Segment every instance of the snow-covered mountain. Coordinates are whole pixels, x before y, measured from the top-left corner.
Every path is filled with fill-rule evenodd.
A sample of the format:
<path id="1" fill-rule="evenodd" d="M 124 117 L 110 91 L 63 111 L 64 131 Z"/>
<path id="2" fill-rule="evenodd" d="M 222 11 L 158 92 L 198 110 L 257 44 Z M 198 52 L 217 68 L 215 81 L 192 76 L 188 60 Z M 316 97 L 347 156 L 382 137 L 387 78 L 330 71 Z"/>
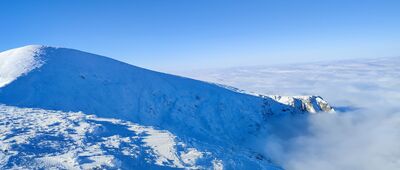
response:
<path id="1" fill-rule="evenodd" d="M 271 116 L 301 114 L 308 112 L 333 111 L 332 107 L 319 96 L 310 96 L 289 97 L 254 95 L 218 85 L 144 69 L 101 56 L 71 49 L 40 46 L 26 46 L 0 53 L 0 90 L 1 134 L 0 167 L 5 168 L 34 166 L 38 168 L 58 167 L 84 169 L 96 167 L 119 168 L 138 167 L 159 168 L 163 167 L 205 169 L 224 167 L 228 169 L 280 169 L 268 157 L 251 146 L 261 134 L 266 134 L 266 124 Z"/>

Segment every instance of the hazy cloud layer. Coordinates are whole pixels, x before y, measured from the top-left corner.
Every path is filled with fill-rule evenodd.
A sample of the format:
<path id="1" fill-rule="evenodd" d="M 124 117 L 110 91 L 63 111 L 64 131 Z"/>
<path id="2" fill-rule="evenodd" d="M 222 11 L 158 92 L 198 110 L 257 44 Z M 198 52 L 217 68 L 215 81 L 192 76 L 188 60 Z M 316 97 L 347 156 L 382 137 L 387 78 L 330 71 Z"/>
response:
<path id="1" fill-rule="evenodd" d="M 278 67 L 247 67 L 222 70 L 214 70 L 202 71 L 185 75 L 204 80 L 227 84 L 254 92 L 269 94 L 283 94 L 290 95 L 313 94 L 320 95 L 337 108 L 337 114 L 319 114 L 306 117 L 302 116 L 286 118 L 280 118 L 279 123 L 271 123 L 269 136 L 262 142 L 266 153 L 286 169 L 303 170 L 321 169 L 328 170 L 333 169 L 351 170 L 400 169 L 400 66 L 400 58 L 383 58 L 371 60 L 357 60 L 340 62 L 307 64 Z"/>

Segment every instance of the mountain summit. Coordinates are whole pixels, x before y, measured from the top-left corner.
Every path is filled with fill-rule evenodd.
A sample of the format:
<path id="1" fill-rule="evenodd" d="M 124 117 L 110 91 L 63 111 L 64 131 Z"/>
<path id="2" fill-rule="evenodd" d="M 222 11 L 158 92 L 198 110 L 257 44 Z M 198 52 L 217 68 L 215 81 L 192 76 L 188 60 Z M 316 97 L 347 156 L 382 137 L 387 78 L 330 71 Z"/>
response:
<path id="1" fill-rule="evenodd" d="M 226 167 L 252 167 L 259 169 L 272 166 L 270 161 L 262 156 L 254 156 L 256 152 L 252 151 L 249 139 L 253 139 L 266 131 L 265 126 L 269 117 L 277 115 L 303 114 L 308 112 L 327 111 L 333 110 L 321 97 L 310 97 L 294 98 L 288 97 L 252 95 L 243 93 L 214 84 L 177 76 L 161 73 L 134 66 L 106 57 L 71 49 L 33 45 L 19 48 L 0 53 L 0 104 L 21 108 L 36 108 L 66 112 L 82 112 L 88 114 L 93 114 L 98 117 L 128 121 L 169 131 L 191 145 L 214 152 Z M 239 157 L 234 155 L 244 152 L 253 154 L 244 155 Z"/>

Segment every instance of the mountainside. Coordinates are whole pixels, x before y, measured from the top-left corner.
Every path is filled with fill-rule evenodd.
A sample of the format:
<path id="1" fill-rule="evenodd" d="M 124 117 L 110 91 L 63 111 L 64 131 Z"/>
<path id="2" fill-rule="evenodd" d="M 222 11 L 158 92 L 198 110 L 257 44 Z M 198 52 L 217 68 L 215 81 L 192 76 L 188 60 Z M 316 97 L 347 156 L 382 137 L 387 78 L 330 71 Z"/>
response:
<path id="1" fill-rule="evenodd" d="M 267 155 L 261 155 L 252 148 L 250 143 L 261 134 L 265 133 L 265 124 L 270 116 L 334 110 L 320 97 L 305 97 L 301 100 L 286 97 L 286 100 L 280 100 L 276 97 L 253 95 L 238 92 L 218 85 L 148 70 L 127 64 L 105 57 L 76 50 L 41 46 L 27 46 L 0 53 L 0 103 L 8 106 L 4 109 L 8 110 L 5 119 L 15 119 L 7 116 L 14 116 L 7 107 L 11 106 L 19 108 L 38 108 L 48 110 L 55 110 L 63 112 L 44 111 L 34 112 L 22 110 L 23 115 L 32 114 L 46 117 L 47 113 L 59 115 L 69 115 L 65 112 L 76 112 L 80 111 L 86 114 L 92 114 L 102 118 L 123 120 L 168 131 L 184 142 L 200 150 L 206 150 L 216 155 L 215 160 L 225 167 L 261 169 L 276 167 L 269 160 Z M 187 167 L 182 164 L 175 164 L 175 158 L 165 158 L 176 167 Z M 82 133 L 89 134 L 94 132 L 88 131 Z M 35 127 L 42 126 L 39 122 Z M 33 121 L 40 121 L 36 117 Z M 184 158 L 179 158 L 182 163 Z"/>

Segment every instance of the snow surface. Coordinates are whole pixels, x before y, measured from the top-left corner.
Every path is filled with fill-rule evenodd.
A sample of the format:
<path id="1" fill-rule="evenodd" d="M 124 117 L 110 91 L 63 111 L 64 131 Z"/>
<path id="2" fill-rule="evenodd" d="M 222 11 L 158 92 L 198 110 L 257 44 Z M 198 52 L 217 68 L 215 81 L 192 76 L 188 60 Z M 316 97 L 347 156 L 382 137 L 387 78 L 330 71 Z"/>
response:
<path id="1" fill-rule="evenodd" d="M 183 143 L 175 136 L 169 132 L 164 130 L 157 130 L 151 127 L 141 126 L 131 122 L 115 119 L 99 118 L 93 115 L 89 115 L 78 112 L 64 112 L 38 109 L 24 108 L 19 108 L 1 105 L 0 108 L 0 169 L 19 168 L 25 168 L 29 169 L 36 168 L 79 169 L 93 169 L 97 168 L 116 169 L 120 168 L 127 169 L 131 167 L 146 169 L 152 167 L 165 167 L 195 169 L 207 169 L 218 168 L 213 163 L 217 158 L 209 152 L 200 151 Z"/>

